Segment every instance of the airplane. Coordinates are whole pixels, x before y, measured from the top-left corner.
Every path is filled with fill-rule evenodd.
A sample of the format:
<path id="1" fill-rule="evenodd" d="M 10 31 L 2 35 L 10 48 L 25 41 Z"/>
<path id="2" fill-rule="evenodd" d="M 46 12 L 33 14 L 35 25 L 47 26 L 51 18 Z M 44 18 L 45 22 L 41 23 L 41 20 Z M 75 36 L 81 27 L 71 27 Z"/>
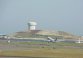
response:
<path id="1" fill-rule="evenodd" d="M 55 42 L 57 39 L 58 38 L 54 39 L 51 37 L 47 37 L 48 41 L 51 42 Z"/>

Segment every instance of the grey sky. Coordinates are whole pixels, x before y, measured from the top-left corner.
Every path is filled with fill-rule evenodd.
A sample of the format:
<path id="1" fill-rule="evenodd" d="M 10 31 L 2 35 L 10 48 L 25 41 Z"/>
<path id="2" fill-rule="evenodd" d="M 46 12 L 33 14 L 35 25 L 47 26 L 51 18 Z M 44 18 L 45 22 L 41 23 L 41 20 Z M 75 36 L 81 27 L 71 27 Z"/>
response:
<path id="1" fill-rule="evenodd" d="M 83 35 L 83 26 L 82 28 L 83 22 L 83 0 L 0 0 L 0 33 L 5 34 L 11 33 L 19 31 L 27 30 L 28 26 L 27 28 L 27 22 L 31 19 L 35 19 L 35 22 L 36 20 L 38 24 L 37 28 L 39 29 L 43 29 L 47 30 L 45 29 L 49 30 L 47 29 L 52 30 L 59 30 L 68 32 L 79 35 Z"/>

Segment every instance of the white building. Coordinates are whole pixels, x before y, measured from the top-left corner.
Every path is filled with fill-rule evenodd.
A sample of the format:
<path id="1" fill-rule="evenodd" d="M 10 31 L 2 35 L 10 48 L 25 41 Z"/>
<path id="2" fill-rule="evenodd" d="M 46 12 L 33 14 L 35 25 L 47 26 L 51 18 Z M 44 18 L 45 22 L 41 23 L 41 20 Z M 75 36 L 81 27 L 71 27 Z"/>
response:
<path id="1" fill-rule="evenodd" d="M 36 30 L 36 27 L 37 23 L 33 21 L 30 21 L 28 24 L 28 29 L 31 30 Z"/>

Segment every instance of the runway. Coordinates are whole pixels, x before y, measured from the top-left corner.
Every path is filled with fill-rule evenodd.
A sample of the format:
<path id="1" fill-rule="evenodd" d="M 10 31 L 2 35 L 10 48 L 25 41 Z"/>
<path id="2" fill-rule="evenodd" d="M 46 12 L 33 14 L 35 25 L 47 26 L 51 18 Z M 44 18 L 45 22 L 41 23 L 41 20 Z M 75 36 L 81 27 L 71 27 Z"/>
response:
<path id="1" fill-rule="evenodd" d="M 46 47 L 54 47 L 52 46 L 59 47 L 64 47 L 60 45 L 56 45 L 56 42 L 60 42 L 69 43 L 67 44 L 71 43 L 75 43 L 77 41 L 75 40 L 66 40 L 58 39 L 58 40 L 54 42 L 50 42 L 41 40 L 37 40 L 27 39 L 0 39 L 0 50 L 30 50 L 35 48 Z M 11 40 L 10 41 L 10 42 L 7 41 Z"/>

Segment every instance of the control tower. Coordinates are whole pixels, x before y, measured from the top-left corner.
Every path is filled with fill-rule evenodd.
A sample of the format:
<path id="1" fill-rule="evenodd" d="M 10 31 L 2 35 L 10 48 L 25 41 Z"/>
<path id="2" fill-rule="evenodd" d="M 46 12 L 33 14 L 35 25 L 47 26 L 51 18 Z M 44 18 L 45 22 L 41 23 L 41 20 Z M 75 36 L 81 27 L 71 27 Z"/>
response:
<path id="1" fill-rule="evenodd" d="M 29 23 L 28 21 L 28 30 L 36 30 L 36 25 L 38 24 L 34 21 L 30 21 Z"/>

